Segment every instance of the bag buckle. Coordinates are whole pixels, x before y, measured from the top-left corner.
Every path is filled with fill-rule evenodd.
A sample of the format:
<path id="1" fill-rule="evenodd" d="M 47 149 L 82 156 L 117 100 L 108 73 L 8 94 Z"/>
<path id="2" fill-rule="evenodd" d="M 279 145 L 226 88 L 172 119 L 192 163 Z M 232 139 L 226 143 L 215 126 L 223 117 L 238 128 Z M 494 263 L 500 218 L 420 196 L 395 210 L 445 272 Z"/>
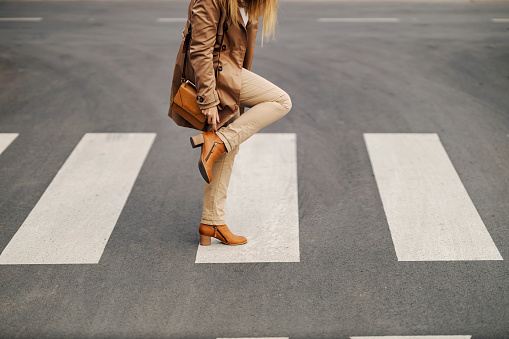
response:
<path id="1" fill-rule="evenodd" d="M 184 80 L 183 78 L 183 83 L 184 81 L 186 85 L 189 84 L 194 88 L 196 88 L 195 84 L 193 83 L 189 80 Z"/>

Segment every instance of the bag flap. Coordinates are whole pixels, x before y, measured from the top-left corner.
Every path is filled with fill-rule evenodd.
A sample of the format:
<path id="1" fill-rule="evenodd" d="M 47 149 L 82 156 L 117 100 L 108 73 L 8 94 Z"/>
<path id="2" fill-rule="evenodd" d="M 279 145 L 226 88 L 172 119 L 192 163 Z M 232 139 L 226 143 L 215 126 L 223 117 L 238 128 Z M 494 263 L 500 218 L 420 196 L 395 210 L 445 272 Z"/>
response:
<path id="1" fill-rule="evenodd" d="M 198 120 L 202 123 L 206 121 L 206 116 L 202 113 L 196 100 L 196 91 L 193 86 L 185 83 L 183 83 L 180 87 L 175 96 L 174 102 L 192 115 Z"/>

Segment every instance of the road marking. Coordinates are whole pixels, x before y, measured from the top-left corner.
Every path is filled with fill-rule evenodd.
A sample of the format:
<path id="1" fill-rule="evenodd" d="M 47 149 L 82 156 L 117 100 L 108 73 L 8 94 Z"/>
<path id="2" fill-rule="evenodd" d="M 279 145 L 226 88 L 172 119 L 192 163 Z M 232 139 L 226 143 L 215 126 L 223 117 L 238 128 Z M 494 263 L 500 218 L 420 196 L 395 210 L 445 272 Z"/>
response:
<path id="1" fill-rule="evenodd" d="M 17 133 L 0 133 L 0 154 L 2 154 L 9 145 L 17 138 L 19 134 Z"/>
<path id="2" fill-rule="evenodd" d="M 110 236 L 156 135 L 155 133 L 86 133 L 56 175 L 26 219 L 0 256 L 0 264 L 94 264 L 98 263 Z"/>
<path id="3" fill-rule="evenodd" d="M 41 21 L 44 19 L 40 17 L 34 17 L 32 18 L 0 18 L 0 22 L 36 22 Z"/>
<path id="4" fill-rule="evenodd" d="M 503 260 L 444 149 L 437 134 L 373 134 L 369 133 L 364 136 L 375 177 L 389 225 L 397 256 L 399 261 Z"/>
<path id="5" fill-rule="evenodd" d="M 473 336 L 469 335 L 428 335 L 426 336 L 373 336 L 349 337 L 352 339 L 469 339 Z"/>
<path id="6" fill-rule="evenodd" d="M 387 22 L 398 22 L 401 20 L 398 18 L 319 18 L 318 21 L 321 22 L 335 22 L 356 23 L 369 23 L 374 22 L 372 23 L 378 22 L 382 23 Z"/>
<path id="7" fill-rule="evenodd" d="M 219 339 L 289 339 L 289 337 L 237 337 L 235 338 L 216 338 Z"/>
<path id="8" fill-rule="evenodd" d="M 186 22 L 187 20 L 187 18 L 159 18 L 158 17 L 157 22 Z"/>
<path id="9" fill-rule="evenodd" d="M 492 19 L 493 22 L 498 23 L 509 23 L 509 19 L 505 18 L 501 18 L 499 19 Z"/>
<path id="10" fill-rule="evenodd" d="M 253 262 L 300 262 L 299 241 L 299 228 L 297 174 L 296 133 L 260 133 L 254 135 L 240 146 L 240 150 L 236 157 L 228 194 L 225 210 L 227 216 L 226 223 L 233 233 L 245 236 L 248 240 L 248 244 L 237 246 L 227 246 L 214 239 L 211 246 L 203 246 L 199 245 L 195 263 L 230 263 Z"/>

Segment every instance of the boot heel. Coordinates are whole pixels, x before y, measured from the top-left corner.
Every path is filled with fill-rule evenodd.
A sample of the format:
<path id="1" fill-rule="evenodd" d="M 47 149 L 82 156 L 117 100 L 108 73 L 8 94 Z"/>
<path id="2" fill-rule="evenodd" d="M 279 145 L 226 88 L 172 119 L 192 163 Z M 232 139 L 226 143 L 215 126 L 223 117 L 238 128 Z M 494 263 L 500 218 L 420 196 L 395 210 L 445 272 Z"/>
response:
<path id="1" fill-rule="evenodd" d="M 190 138 L 191 144 L 193 148 L 199 147 L 200 146 L 204 143 L 204 139 L 203 134 L 199 134 L 199 135 L 194 136 Z"/>
<path id="2" fill-rule="evenodd" d="M 200 245 L 205 246 L 207 246 L 211 245 L 211 236 L 201 235 L 200 233 Z"/>

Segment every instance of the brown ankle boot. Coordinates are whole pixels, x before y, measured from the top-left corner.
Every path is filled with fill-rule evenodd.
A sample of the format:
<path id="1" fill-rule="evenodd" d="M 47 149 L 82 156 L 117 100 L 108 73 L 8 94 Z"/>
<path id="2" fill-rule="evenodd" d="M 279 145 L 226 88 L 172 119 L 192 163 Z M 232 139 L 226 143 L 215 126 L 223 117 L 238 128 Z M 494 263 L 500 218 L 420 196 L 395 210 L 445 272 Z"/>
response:
<path id="1" fill-rule="evenodd" d="M 205 132 L 201 134 L 193 137 L 191 137 L 191 144 L 193 148 L 200 146 L 202 146 L 201 153 L 198 165 L 200 172 L 207 183 L 209 183 L 212 179 L 211 170 L 214 163 L 226 150 L 225 145 L 215 132 Z"/>
<path id="2" fill-rule="evenodd" d="M 217 238 L 219 240 L 223 243 L 229 245 L 239 245 L 247 243 L 247 239 L 244 237 L 235 235 L 230 231 L 226 225 L 207 225 L 201 223 L 199 227 L 200 241 L 200 245 L 206 246 L 211 245 L 211 237 Z"/>

